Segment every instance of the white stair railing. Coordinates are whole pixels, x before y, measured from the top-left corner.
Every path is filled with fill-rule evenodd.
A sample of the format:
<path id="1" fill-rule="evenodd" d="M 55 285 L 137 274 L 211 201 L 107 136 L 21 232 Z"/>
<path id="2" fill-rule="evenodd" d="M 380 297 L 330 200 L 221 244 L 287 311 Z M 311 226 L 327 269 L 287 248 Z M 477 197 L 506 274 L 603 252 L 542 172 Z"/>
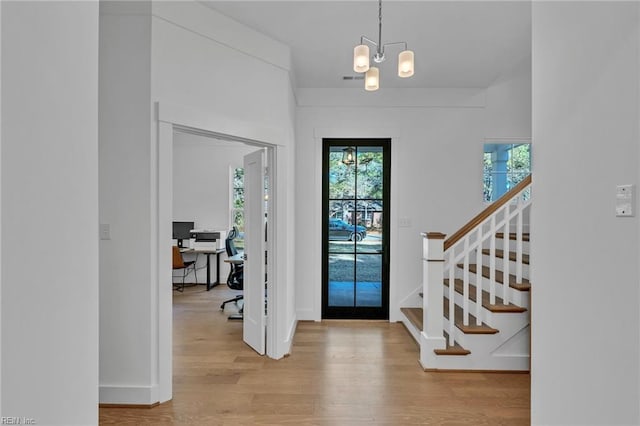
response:
<path id="1" fill-rule="evenodd" d="M 473 313 L 476 319 L 475 325 L 481 326 L 484 320 L 482 307 L 483 289 L 489 293 L 489 303 L 495 305 L 497 297 L 501 297 L 504 305 L 510 305 L 511 258 L 510 247 L 512 238 L 515 239 L 515 281 L 521 284 L 523 277 L 523 253 L 524 217 L 529 211 L 531 204 L 530 189 L 532 176 L 528 176 L 514 188 L 478 215 L 462 228 L 445 241 L 440 233 L 424 233 L 424 253 L 425 271 L 423 279 L 425 330 L 429 329 L 428 335 L 432 341 L 444 334 L 437 335 L 436 330 L 443 330 L 444 323 L 443 319 L 434 318 L 434 313 L 442 312 L 442 299 L 445 295 L 443 278 L 448 277 L 448 302 L 449 318 L 447 330 L 449 339 L 448 344 L 452 346 L 454 342 L 455 314 L 455 278 L 462 279 L 462 305 L 463 316 L 462 321 L 465 326 L 469 325 L 471 299 L 470 294 L 470 266 L 472 258 L 476 265 L 476 276 L 475 309 Z M 503 233 L 502 252 L 502 262 L 503 284 L 497 281 L 497 257 L 496 240 L 499 233 Z M 482 249 L 489 248 L 488 277 L 484 277 L 484 265 Z M 435 262 L 443 262 L 444 268 L 434 268 Z M 459 263 L 463 266 L 462 271 L 458 267 Z M 515 237 L 511 231 L 515 227 Z M 432 321 L 432 325 L 428 326 L 428 321 Z"/>

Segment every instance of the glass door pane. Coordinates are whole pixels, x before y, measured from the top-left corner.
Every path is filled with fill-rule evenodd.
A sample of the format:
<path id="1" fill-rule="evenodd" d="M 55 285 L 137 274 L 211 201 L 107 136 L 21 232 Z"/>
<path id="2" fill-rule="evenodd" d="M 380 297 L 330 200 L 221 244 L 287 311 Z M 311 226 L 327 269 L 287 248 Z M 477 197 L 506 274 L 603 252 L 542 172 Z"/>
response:
<path id="1" fill-rule="evenodd" d="M 389 140 L 324 140 L 323 162 L 323 204 L 324 208 L 323 239 L 323 318 L 388 318 L 388 227 L 384 207 L 388 206 L 389 186 Z"/>

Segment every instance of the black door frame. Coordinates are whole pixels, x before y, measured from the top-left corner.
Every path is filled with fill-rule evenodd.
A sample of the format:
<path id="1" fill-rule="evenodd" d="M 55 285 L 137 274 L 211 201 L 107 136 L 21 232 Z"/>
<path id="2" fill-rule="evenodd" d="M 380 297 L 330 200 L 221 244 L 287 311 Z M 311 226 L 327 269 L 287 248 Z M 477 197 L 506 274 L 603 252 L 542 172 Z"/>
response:
<path id="1" fill-rule="evenodd" d="M 322 171 L 322 319 L 389 319 L 389 306 L 390 224 L 391 158 L 391 138 L 367 138 L 363 139 L 351 138 L 323 138 Z M 334 307 L 328 306 L 329 287 L 328 283 L 329 271 L 329 191 L 328 173 L 329 169 L 329 153 L 332 146 L 370 147 L 371 146 L 382 147 L 383 151 L 383 213 L 382 222 L 383 228 L 382 251 L 382 307 Z"/>

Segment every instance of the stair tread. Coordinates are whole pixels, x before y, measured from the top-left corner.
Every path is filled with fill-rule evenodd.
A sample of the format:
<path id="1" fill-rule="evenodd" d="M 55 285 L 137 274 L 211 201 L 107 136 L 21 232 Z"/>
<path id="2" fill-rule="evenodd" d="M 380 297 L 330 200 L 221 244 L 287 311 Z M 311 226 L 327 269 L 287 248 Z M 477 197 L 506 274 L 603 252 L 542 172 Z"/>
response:
<path id="1" fill-rule="evenodd" d="M 496 248 L 495 253 L 496 257 L 504 259 L 504 251 Z M 523 253 L 522 256 L 522 263 L 525 264 L 529 265 L 529 255 Z M 515 262 L 517 257 L 517 253 L 515 252 L 509 252 L 509 260 L 513 261 Z M 490 249 L 482 249 L 482 254 L 486 255 L 490 255 Z"/>
<path id="2" fill-rule="evenodd" d="M 469 325 L 464 326 L 463 321 L 463 308 L 455 304 L 454 320 L 455 326 L 465 333 L 468 334 L 495 334 L 499 332 L 499 330 L 493 328 L 483 323 L 480 326 L 476 325 L 476 318 L 471 314 L 469 314 Z M 446 298 L 443 299 L 444 303 L 444 314 L 445 318 L 449 319 L 449 300 Z"/>
<path id="3" fill-rule="evenodd" d="M 522 233 L 523 241 L 529 242 L 530 240 L 530 234 L 528 233 Z M 516 240 L 517 233 L 509 233 L 509 239 L 512 240 Z M 503 239 L 504 239 L 504 233 L 496 233 L 496 238 Z"/>
<path id="4" fill-rule="evenodd" d="M 484 290 L 482 292 L 482 306 L 489 311 L 496 313 L 517 313 L 526 312 L 527 309 L 516 305 L 512 303 L 505 305 L 503 299 L 497 296 L 496 297 L 496 304 L 490 304 L 490 295 L 488 291 Z M 463 294 L 464 283 L 462 279 L 454 279 L 454 288 L 457 293 Z M 476 302 L 477 289 L 475 285 L 469 284 L 469 299 Z M 444 285 L 448 287 L 449 285 L 449 279 L 444 279 Z"/>
<path id="5" fill-rule="evenodd" d="M 462 356 L 471 354 L 471 351 L 466 349 L 461 346 L 454 340 L 454 346 L 449 345 L 449 336 L 447 332 L 443 332 L 447 345 L 446 349 L 434 349 L 434 353 L 438 355 Z"/>
<path id="6" fill-rule="evenodd" d="M 524 291 L 529 291 L 531 287 L 531 284 L 528 279 L 522 278 L 521 282 L 517 282 L 515 275 L 509 274 L 509 286 L 517 290 Z M 496 270 L 495 275 L 496 282 L 504 284 L 504 279 L 502 271 Z M 482 276 L 486 278 L 490 278 L 490 268 L 486 266 L 482 266 Z M 477 273 L 477 264 L 469 264 L 469 271 L 473 273 Z M 464 264 L 458 264 L 457 266 L 462 269 L 464 268 Z"/>
<path id="7" fill-rule="evenodd" d="M 414 326 L 416 326 L 421 332 L 423 329 L 423 308 L 400 308 L 400 309 Z M 448 334 L 445 332 L 443 332 L 445 338 L 447 342 L 447 349 L 437 349 L 433 351 L 439 355 L 467 355 L 471 353 L 471 352 L 465 349 L 456 342 L 454 340 L 454 345 L 450 346 L 448 342 Z"/>
<path id="8" fill-rule="evenodd" d="M 414 326 L 420 331 L 424 330 L 423 329 L 423 308 L 400 308 L 400 309 Z"/>

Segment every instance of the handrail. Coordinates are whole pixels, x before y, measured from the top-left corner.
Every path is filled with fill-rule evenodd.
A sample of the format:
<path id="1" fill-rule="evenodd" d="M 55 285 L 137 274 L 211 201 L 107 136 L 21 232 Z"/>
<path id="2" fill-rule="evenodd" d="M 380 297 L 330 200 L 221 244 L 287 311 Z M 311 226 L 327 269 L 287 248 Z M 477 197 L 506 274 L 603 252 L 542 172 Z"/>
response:
<path id="1" fill-rule="evenodd" d="M 488 218 L 501 207 L 506 204 L 512 199 L 514 195 L 524 190 L 527 186 L 531 184 L 532 180 L 531 173 L 528 176 L 497 200 L 486 208 L 461 228 L 444 241 L 444 251 L 448 249 Z"/>

